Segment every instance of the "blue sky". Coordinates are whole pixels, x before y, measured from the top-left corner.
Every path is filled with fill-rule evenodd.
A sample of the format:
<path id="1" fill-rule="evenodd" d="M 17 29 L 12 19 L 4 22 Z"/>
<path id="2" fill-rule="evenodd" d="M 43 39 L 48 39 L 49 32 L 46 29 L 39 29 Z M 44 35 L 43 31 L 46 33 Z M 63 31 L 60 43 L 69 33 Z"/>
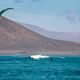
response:
<path id="1" fill-rule="evenodd" d="M 80 32 L 80 0 L 0 0 L 0 10 L 10 7 L 12 7 L 16 10 L 11 11 L 7 11 L 4 15 L 6 17 L 19 22 L 27 23 L 37 25 L 43 28 L 48 30 L 55 31 L 66 32 L 64 31 L 71 32 L 69 31 L 74 32 Z"/>

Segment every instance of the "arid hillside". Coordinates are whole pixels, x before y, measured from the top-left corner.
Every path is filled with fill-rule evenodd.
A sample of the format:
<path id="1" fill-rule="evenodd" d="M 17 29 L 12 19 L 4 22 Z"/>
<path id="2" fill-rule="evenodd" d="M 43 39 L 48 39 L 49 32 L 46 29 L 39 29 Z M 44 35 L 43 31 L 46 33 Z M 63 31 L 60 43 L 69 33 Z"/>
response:
<path id="1" fill-rule="evenodd" d="M 67 41 L 80 42 L 80 32 L 68 32 L 70 31 L 66 32 L 59 32 L 53 31 L 49 31 L 36 25 L 29 24 L 17 22 L 20 24 L 25 27 L 29 29 L 42 35 L 52 39 L 62 40 Z"/>
<path id="2" fill-rule="evenodd" d="M 72 52 L 70 53 L 76 52 L 80 52 L 80 43 L 75 43 L 70 41 L 66 41 L 60 40 L 50 39 L 39 34 L 30 30 L 27 28 L 26 28 L 19 24 L 15 22 L 4 17 L 0 17 L 0 51 L 4 52 L 4 51 L 8 52 L 6 51 L 20 51 L 29 53 L 38 52 L 48 52 L 46 53 L 53 52 L 51 53 L 58 52 Z"/>

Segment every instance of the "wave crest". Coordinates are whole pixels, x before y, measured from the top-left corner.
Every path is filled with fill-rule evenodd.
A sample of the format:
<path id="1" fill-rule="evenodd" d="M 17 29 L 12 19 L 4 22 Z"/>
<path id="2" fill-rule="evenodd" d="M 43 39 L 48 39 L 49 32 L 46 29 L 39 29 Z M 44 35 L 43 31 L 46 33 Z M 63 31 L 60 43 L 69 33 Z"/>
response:
<path id="1" fill-rule="evenodd" d="M 36 59 L 47 58 L 51 57 L 50 56 L 40 55 L 31 55 L 31 58 Z"/>

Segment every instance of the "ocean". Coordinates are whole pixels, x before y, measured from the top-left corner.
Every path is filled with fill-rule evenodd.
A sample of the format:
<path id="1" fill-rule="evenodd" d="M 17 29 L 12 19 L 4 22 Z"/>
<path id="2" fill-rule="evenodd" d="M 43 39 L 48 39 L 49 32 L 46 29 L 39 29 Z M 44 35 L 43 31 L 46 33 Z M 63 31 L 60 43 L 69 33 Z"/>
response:
<path id="1" fill-rule="evenodd" d="M 38 59 L 33 58 L 30 56 L 24 56 L 20 55 L 22 56 L 0 56 L 0 80 L 80 80 L 80 56 L 52 56 L 41 58 L 36 58 Z"/>

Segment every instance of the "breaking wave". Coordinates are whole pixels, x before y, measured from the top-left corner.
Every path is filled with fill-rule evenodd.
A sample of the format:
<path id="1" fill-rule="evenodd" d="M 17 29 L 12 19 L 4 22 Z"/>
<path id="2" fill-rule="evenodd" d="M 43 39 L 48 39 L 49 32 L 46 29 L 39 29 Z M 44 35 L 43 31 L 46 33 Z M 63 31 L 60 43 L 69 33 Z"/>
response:
<path id="1" fill-rule="evenodd" d="M 34 59 L 38 59 L 45 58 L 50 58 L 50 56 L 40 55 L 31 55 L 30 57 Z"/>

